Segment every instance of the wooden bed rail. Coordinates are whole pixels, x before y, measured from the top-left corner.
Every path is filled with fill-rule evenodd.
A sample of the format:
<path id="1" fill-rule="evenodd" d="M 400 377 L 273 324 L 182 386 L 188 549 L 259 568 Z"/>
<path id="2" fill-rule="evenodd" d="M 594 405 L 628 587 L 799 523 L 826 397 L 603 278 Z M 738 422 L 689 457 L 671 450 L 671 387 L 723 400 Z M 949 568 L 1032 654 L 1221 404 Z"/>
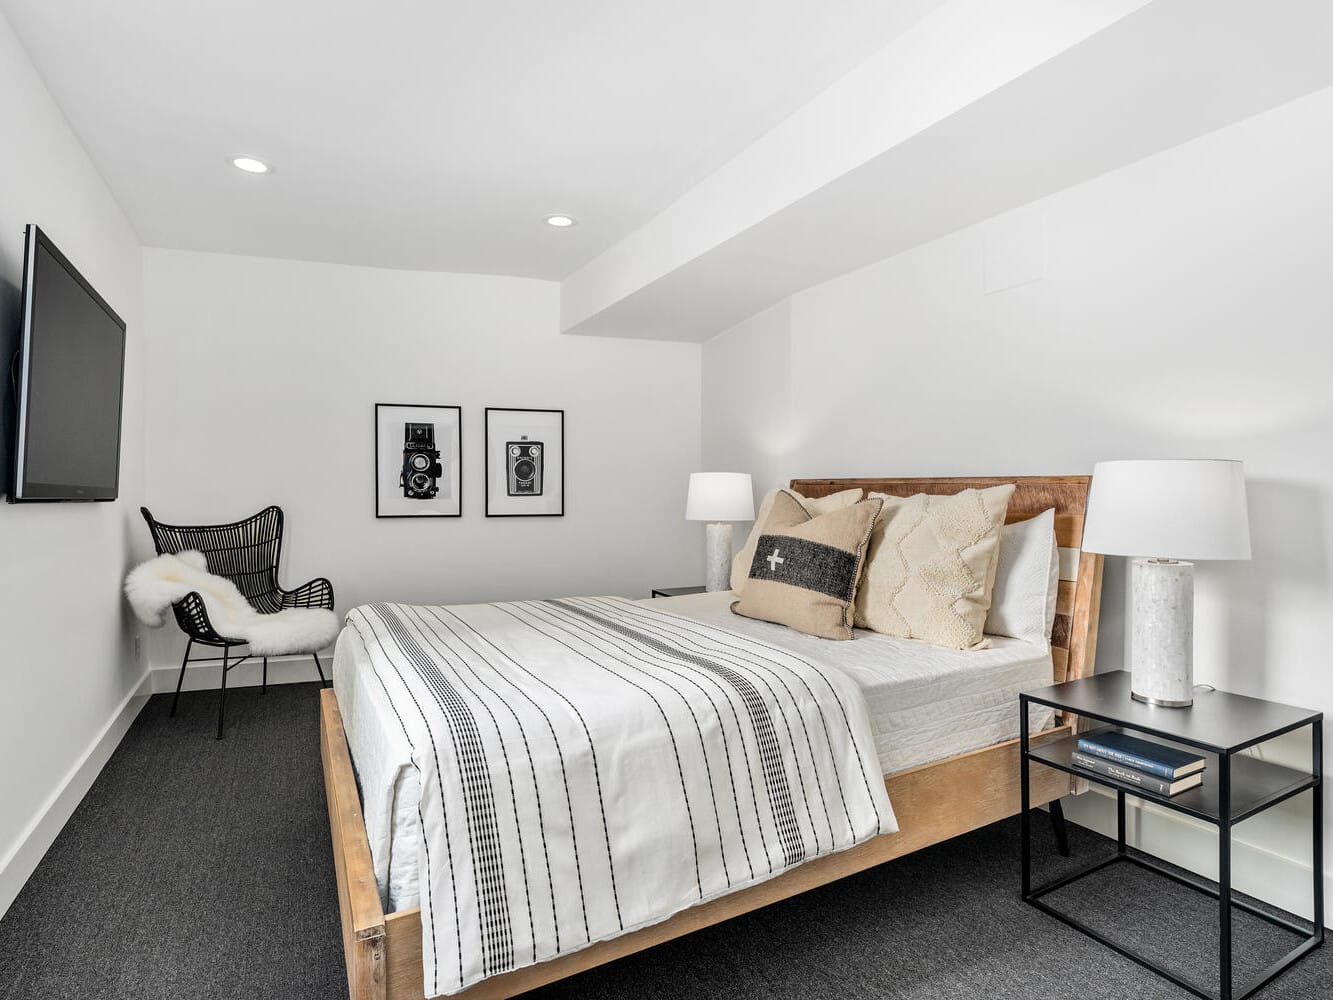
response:
<path id="1" fill-rule="evenodd" d="M 901 832 L 877 837 L 854 848 L 808 862 L 764 882 L 682 911 L 662 922 L 543 963 L 492 977 L 454 996 L 468 1000 L 502 1000 L 801 893 L 1018 813 L 1019 799 L 1018 740 L 1011 740 L 887 776 L 884 780 Z M 334 692 L 325 689 L 321 695 L 321 731 L 327 784 L 330 790 L 330 812 L 351 1000 L 423 1000 L 422 918 L 419 907 L 384 915 L 377 892 L 350 759 Z M 1072 786 L 1067 773 L 1039 767 L 1032 772 L 1032 803 L 1038 806 L 1070 794 Z M 1032 736 L 1034 746 L 1070 733 L 1063 725 Z"/>
<path id="2" fill-rule="evenodd" d="M 386 962 L 387 944 L 386 920 L 379 894 L 354 772 L 336 697 L 331 688 L 320 691 L 320 732 L 322 756 L 350 997 L 354 1000 L 386 1000 L 387 982 Z"/>

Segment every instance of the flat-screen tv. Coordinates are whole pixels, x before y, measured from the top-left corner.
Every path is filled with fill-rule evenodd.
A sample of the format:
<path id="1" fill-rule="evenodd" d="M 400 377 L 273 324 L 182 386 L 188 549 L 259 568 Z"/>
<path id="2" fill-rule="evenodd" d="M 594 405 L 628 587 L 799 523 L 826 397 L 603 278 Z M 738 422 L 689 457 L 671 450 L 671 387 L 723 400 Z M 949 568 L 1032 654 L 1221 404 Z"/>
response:
<path id="1" fill-rule="evenodd" d="M 126 324 L 36 224 L 26 228 L 19 353 L 15 359 L 16 410 L 10 502 L 116 500 L 118 488 Z"/>

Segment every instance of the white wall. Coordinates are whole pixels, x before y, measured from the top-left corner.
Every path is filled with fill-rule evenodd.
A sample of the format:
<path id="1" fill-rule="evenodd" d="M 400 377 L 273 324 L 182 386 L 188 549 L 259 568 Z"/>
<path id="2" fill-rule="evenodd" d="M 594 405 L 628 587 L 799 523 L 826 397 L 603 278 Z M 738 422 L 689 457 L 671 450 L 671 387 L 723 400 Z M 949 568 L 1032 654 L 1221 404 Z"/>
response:
<path id="1" fill-rule="evenodd" d="M 116 503 L 0 505 L 0 613 L 5 638 L 0 701 L 0 901 L 3 914 L 143 701 L 134 695 L 142 679 L 118 586 L 131 560 L 131 538 L 143 487 L 142 412 L 143 331 L 138 239 L 44 86 L 4 16 L 0 14 L 0 129 L 6 138 L 0 161 L 0 359 L 4 373 L 4 411 L 9 407 L 9 371 L 18 327 L 24 224 L 38 222 L 128 323 L 120 499 Z M 8 436 L 0 446 L 8 479 Z"/>
<path id="2" fill-rule="evenodd" d="M 1249 477 L 1254 561 L 1198 567 L 1196 678 L 1223 688 L 1333 711 L 1327 637 L 1333 610 L 1333 326 L 1333 90 L 1326 90 L 804 292 L 704 345 L 704 465 L 757 472 L 768 486 L 796 476 L 1079 473 L 1098 460 L 1125 457 L 1222 457 L 1244 459 Z M 1236 834 L 1283 869 L 1278 882 L 1248 870 L 1249 886 L 1293 904 L 1308 899 L 1308 795 L 1272 815 L 1249 821 Z M 1098 662 L 1103 669 L 1122 665 L 1124 568 L 1110 559 Z M 1162 847 L 1185 861 L 1184 837 Z"/>
<path id="3" fill-rule="evenodd" d="M 317 574 L 334 581 L 339 611 L 372 600 L 448 603 L 599 593 L 646 597 L 653 586 L 685 585 L 702 579 L 702 527 L 683 520 L 688 472 L 699 470 L 700 346 L 569 337 L 558 334 L 558 286 L 551 282 L 501 277 L 400 271 L 151 249 L 145 254 L 146 309 L 153 345 L 148 364 L 148 495 L 155 516 L 185 524 L 230 520 L 277 502 L 287 514 L 283 577 L 289 587 Z M 463 518 L 375 520 L 373 485 L 373 407 L 378 402 L 458 404 L 463 408 Z M 485 518 L 482 437 L 485 406 L 565 409 L 566 515 L 560 518 Z M 178 664 L 183 641 L 170 631 L 152 636 L 154 665 Z M 202 669 L 197 682 L 213 686 L 217 667 Z"/>

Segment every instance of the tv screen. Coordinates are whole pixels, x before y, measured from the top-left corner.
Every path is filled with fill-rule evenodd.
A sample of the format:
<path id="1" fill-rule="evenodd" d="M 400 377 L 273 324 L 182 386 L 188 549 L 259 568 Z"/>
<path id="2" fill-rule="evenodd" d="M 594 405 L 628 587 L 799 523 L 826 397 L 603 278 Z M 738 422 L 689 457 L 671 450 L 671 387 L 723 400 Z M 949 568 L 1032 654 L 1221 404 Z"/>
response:
<path id="1" fill-rule="evenodd" d="M 84 501 L 117 499 L 126 324 L 35 224 L 27 226 L 19 353 L 17 360 L 17 409 L 11 501 Z"/>

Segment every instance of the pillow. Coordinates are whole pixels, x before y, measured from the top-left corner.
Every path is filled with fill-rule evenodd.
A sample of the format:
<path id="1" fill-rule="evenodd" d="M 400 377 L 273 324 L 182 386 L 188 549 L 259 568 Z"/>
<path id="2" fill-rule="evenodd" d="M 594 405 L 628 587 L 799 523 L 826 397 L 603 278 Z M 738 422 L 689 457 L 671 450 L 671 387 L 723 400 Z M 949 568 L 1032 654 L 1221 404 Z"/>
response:
<path id="1" fill-rule="evenodd" d="M 845 640 L 852 638 L 853 606 L 869 538 L 882 506 L 880 500 L 869 500 L 814 518 L 796 495 L 783 490 L 775 496 L 757 544 L 747 580 L 731 610 L 738 615 L 786 625 L 804 633 L 825 638 Z"/>
<path id="2" fill-rule="evenodd" d="M 1055 510 L 1049 509 L 1032 518 L 1006 525 L 1001 530 L 999 555 L 990 609 L 985 626 L 986 633 L 1042 644 L 1049 642 L 1054 622 L 1059 573 L 1059 555 L 1054 530 Z"/>
<path id="3" fill-rule="evenodd" d="M 855 604 L 855 625 L 888 635 L 921 640 L 954 649 L 985 648 L 984 630 L 998 560 L 1000 532 L 1014 484 L 1007 484 L 982 490 L 972 489 L 945 496 L 923 494 L 902 498 L 871 493 L 885 502 L 872 534 L 864 576 Z"/>
<path id="4" fill-rule="evenodd" d="M 771 490 L 762 502 L 746 542 L 734 557 L 731 576 L 731 589 L 740 592 L 748 576 L 762 529 L 778 493 L 785 492 L 795 499 L 813 516 L 818 516 L 848 507 L 863 499 L 864 491 L 860 488 L 853 488 L 819 498 L 807 498 L 792 490 Z"/>

